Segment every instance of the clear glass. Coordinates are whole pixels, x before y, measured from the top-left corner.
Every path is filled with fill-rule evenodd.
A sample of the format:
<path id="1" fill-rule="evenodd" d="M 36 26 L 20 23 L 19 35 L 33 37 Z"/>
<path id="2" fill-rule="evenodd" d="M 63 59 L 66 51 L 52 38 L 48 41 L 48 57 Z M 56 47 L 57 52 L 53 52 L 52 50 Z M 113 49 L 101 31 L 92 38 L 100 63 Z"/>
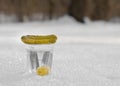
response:
<path id="1" fill-rule="evenodd" d="M 28 45 L 27 48 L 27 52 L 28 56 L 26 57 L 28 57 L 27 62 L 28 60 L 27 65 L 28 69 L 29 67 L 29 72 L 35 72 L 36 71 L 38 67 L 46 66 L 47 67 L 50 69 L 49 72 L 50 72 L 52 65 L 53 55 L 53 46 L 55 45 L 52 44 L 48 44 L 50 45 Z"/>

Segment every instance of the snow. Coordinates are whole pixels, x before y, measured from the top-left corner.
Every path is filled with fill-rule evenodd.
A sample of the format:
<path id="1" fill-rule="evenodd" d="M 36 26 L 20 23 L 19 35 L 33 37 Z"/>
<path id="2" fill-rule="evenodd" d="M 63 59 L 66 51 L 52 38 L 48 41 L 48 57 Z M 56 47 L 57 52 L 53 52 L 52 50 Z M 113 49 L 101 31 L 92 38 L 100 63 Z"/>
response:
<path id="1" fill-rule="evenodd" d="M 120 25 L 119 23 L 115 23 L 102 21 L 91 22 L 90 20 L 86 19 L 87 24 L 82 24 L 77 22 L 72 18 L 68 16 L 63 17 L 57 20 L 38 22 L 13 23 L 9 23 L 5 24 L 5 23 L 0 24 L 0 86 L 119 86 L 120 84 L 120 52 L 119 54 L 120 48 Z M 53 64 L 51 73 L 48 75 L 43 77 L 39 76 L 34 73 L 29 73 L 27 70 L 27 66 L 26 62 L 27 62 L 25 45 L 21 42 L 20 38 L 22 35 L 26 35 L 27 34 L 55 34 L 58 36 L 58 40 L 56 44 L 55 43 Z"/>

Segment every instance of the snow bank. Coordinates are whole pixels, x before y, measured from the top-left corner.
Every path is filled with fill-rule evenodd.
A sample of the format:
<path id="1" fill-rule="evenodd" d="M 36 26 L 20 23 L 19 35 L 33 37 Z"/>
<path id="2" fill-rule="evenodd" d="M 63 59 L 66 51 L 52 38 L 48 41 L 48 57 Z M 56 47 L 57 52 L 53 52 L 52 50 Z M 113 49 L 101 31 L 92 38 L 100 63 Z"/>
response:
<path id="1" fill-rule="evenodd" d="M 77 22 L 73 19 L 67 16 L 57 20 L 38 22 L 31 22 L 11 24 L 0 24 L 0 86 L 54 86 L 106 86 L 119 86 L 120 84 L 119 79 L 120 81 L 120 64 L 119 59 L 120 61 L 120 53 L 119 55 L 120 47 L 120 24 L 116 23 L 107 22 L 101 21 L 95 22 L 87 21 L 87 23 L 86 24 L 82 24 Z M 54 57 L 52 71 L 50 75 L 44 77 L 38 76 L 34 73 L 28 73 L 27 69 L 26 58 L 26 54 L 25 45 L 21 42 L 20 38 L 22 35 L 26 35 L 27 34 L 56 34 L 58 37 L 58 41 L 55 46 L 54 53 Z"/>

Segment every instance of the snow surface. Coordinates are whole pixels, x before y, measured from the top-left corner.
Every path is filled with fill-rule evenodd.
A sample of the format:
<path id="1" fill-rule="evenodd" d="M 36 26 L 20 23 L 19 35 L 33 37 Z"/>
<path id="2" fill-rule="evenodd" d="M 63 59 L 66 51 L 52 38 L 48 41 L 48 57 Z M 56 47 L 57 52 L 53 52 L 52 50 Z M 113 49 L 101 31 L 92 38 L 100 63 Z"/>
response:
<path id="1" fill-rule="evenodd" d="M 82 24 L 77 22 L 73 19 L 67 16 L 57 20 L 38 22 L 15 23 L 0 24 L 0 86 L 120 86 L 120 32 L 120 24 L 118 23 L 106 22 L 102 21 L 92 22 L 90 20 L 86 19 L 87 24 Z M 39 76 L 34 73 L 30 73 L 27 71 L 26 60 L 27 62 L 26 55 L 26 48 L 25 50 L 26 45 L 25 45 L 21 42 L 20 38 L 22 35 L 26 35 L 29 34 L 55 34 L 58 36 L 58 40 L 56 44 L 55 43 L 53 64 L 51 73 L 48 75 L 43 77 Z"/>

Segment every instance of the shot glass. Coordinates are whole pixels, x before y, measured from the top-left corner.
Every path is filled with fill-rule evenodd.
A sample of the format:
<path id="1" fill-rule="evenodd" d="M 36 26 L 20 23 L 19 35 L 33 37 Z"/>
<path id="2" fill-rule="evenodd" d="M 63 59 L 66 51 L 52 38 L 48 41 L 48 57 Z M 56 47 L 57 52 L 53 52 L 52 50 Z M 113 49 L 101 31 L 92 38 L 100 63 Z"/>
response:
<path id="1" fill-rule="evenodd" d="M 34 35 L 25 35 L 27 36 L 22 36 L 22 38 L 21 38 L 24 43 L 28 45 L 26 45 L 27 47 L 27 63 L 28 71 L 31 72 L 35 72 L 39 75 L 48 75 L 46 74 L 50 73 L 52 65 L 53 56 L 54 44 L 56 42 L 57 38 L 55 35 L 39 36 L 37 35 L 38 36 Z"/>

